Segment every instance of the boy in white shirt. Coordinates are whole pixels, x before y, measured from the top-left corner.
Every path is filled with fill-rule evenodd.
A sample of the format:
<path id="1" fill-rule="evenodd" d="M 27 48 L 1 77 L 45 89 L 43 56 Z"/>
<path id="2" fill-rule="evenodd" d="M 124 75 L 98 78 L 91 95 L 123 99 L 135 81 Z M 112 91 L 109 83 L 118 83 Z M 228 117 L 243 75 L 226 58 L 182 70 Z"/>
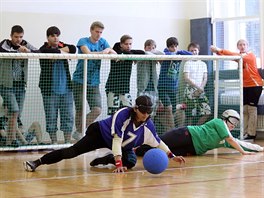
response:
<path id="1" fill-rule="evenodd" d="M 186 112 L 187 124 L 195 124 L 200 125 L 206 122 L 209 117 L 211 114 L 211 107 L 210 109 L 208 98 L 206 97 L 204 89 L 206 85 L 207 81 L 207 67 L 206 63 L 200 60 L 190 60 L 185 63 L 183 73 L 184 71 L 184 79 L 187 84 L 187 85 L 184 92 L 184 96 L 186 101 L 187 107 Z M 199 55 L 200 46 L 196 43 L 190 43 L 188 46 L 188 51 L 192 52 L 194 56 L 195 55 Z"/>

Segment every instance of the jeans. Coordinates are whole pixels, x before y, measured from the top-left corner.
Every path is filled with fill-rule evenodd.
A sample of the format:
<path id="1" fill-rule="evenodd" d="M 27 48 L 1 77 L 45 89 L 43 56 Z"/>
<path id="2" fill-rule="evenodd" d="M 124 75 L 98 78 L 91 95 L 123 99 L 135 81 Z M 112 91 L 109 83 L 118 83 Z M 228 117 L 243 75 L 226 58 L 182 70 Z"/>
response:
<path id="1" fill-rule="evenodd" d="M 50 134 L 55 134 L 58 130 L 57 126 L 58 118 L 58 111 L 60 114 L 60 130 L 64 132 L 69 134 L 72 132 L 74 119 L 73 118 L 73 95 L 71 91 L 65 94 L 58 94 L 52 93 L 48 95 L 42 93 L 44 107 L 46 120 L 46 131 Z"/>

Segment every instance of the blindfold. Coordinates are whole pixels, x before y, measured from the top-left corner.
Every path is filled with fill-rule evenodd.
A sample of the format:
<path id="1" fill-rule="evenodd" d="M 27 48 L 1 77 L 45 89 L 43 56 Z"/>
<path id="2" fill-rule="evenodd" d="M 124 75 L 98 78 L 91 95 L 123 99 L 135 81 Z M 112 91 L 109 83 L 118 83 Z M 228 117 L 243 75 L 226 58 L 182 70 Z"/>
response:
<path id="1" fill-rule="evenodd" d="M 140 105 L 136 105 L 136 107 L 141 113 L 145 114 L 148 113 L 146 114 L 151 114 L 153 111 L 153 107 L 151 106 Z"/>

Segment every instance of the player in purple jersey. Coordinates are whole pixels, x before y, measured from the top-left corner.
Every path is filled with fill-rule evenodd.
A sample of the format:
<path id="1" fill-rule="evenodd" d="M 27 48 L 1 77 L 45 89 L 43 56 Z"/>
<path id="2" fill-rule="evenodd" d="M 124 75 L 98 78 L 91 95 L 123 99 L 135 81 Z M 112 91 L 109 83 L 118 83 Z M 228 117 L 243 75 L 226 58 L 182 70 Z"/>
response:
<path id="1" fill-rule="evenodd" d="M 168 157 L 175 161 L 175 162 L 184 163 L 185 159 L 181 156 L 176 156 L 170 151 L 168 147 L 158 136 L 150 116 L 153 110 L 153 105 L 150 98 L 145 95 L 137 97 L 135 106 L 122 108 L 113 115 L 105 119 L 91 124 L 88 128 L 84 137 L 71 147 L 53 151 L 44 155 L 41 158 L 34 161 L 28 161 L 24 162 L 25 171 L 33 172 L 39 166 L 45 164 L 51 164 L 56 163 L 64 159 L 69 159 L 90 151 L 101 148 L 108 148 L 112 150 L 112 154 L 107 155 L 103 157 L 94 159 L 89 165 L 94 166 L 101 164 L 114 164 L 117 168 L 113 171 L 117 173 L 126 171 L 127 169 L 135 166 L 137 159 L 133 149 L 143 144 L 149 145 L 152 147 L 157 147 L 163 150 L 167 153 Z"/>

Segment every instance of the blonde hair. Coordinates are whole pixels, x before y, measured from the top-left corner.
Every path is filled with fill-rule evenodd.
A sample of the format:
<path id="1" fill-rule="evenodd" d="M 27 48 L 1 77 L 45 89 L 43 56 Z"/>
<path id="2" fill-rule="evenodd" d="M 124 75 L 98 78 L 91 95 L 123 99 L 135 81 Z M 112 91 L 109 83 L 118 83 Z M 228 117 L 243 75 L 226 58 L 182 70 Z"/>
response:
<path id="1" fill-rule="evenodd" d="M 90 30 L 92 30 L 96 28 L 97 27 L 102 28 L 100 29 L 104 29 L 104 27 L 103 23 L 99 21 L 96 21 L 92 23 L 90 27 Z"/>

